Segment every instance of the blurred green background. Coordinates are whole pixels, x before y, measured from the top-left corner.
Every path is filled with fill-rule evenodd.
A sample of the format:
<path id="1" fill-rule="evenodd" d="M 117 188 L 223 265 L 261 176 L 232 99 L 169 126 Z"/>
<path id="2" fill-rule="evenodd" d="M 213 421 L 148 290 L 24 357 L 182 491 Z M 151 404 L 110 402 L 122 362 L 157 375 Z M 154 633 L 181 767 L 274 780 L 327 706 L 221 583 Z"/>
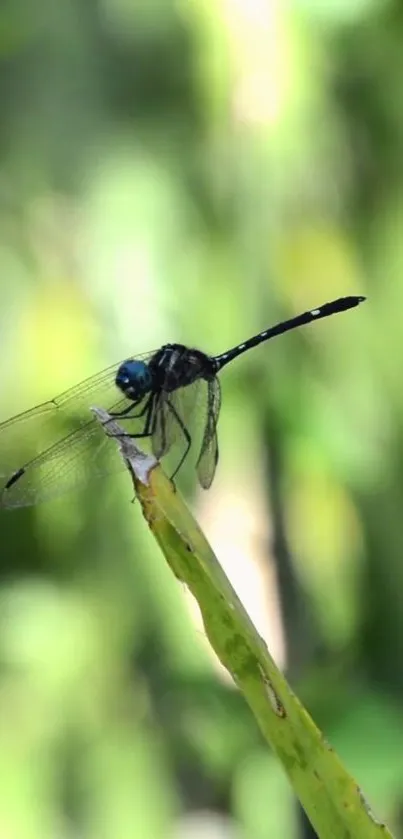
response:
<path id="1" fill-rule="evenodd" d="M 282 319 L 345 294 L 368 294 L 364 306 L 279 339 L 242 357 L 222 374 L 221 458 L 216 481 L 209 494 L 197 492 L 193 470 L 185 470 L 181 485 L 249 612 L 308 709 L 362 787 L 376 814 L 403 836 L 403 385 L 403 87 L 403 3 L 398 0 L 215 0 L 41 0 L 4 0 L 0 7 L 0 351 L 1 420 L 50 397 L 106 365 L 174 339 L 217 353 Z M 283 772 L 265 746 L 246 705 L 210 653 L 193 605 L 166 567 L 134 505 L 129 478 L 122 473 L 39 507 L 0 513 L 0 836 L 5 839 L 255 839 L 312 837 Z"/>

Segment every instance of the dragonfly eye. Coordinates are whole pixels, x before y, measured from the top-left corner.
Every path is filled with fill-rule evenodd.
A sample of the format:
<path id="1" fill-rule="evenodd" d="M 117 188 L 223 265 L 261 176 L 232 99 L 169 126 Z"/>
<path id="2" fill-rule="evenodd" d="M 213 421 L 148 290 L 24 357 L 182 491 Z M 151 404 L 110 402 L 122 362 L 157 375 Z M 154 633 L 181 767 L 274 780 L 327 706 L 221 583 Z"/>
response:
<path id="1" fill-rule="evenodd" d="M 116 384 L 125 395 L 132 399 L 137 399 L 149 392 L 152 384 L 152 377 L 148 366 L 145 362 L 133 360 L 129 360 L 122 363 L 117 371 L 116 380 Z"/>

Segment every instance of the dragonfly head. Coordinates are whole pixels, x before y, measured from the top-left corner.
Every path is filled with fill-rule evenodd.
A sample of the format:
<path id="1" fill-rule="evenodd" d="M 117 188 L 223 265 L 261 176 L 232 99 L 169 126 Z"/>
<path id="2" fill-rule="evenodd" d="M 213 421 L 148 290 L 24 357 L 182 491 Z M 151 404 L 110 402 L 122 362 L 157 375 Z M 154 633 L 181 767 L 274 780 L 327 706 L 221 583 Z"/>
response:
<path id="1" fill-rule="evenodd" d="M 134 401 L 137 401 L 150 392 L 152 385 L 152 376 L 148 365 L 142 361 L 129 359 L 122 363 L 118 369 L 115 381 L 117 386 L 124 394 L 128 398 Z"/>

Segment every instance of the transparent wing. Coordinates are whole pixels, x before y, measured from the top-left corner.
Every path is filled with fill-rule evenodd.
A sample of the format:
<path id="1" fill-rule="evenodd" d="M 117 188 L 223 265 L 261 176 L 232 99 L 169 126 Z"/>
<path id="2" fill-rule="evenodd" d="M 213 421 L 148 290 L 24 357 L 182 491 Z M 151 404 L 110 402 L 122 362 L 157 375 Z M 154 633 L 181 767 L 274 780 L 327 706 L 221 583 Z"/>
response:
<path id="1" fill-rule="evenodd" d="M 221 390 L 218 378 L 215 378 L 208 381 L 207 386 L 207 414 L 205 418 L 205 427 L 199 456 L 196 467 L 199 481 L 202 487 L 207 490 L 210 487 L 213 480 L 218 460 L 218 450 L 217 427 L 221 403 Z"/>
<path id="2" fill-rule="evenodd" d="M 161 393 L 156 402 L 154 414 L 154 428 L 152 436 L 152 452 L 159 461 L 168 452 L 175 438 L 175 430 L 172 424 L 172 420 L 167 402 L 167 394 Z"/>
<path id="3" fill-rule="evenodd" d="M 0 506 L 26 506 L 59 495 L 91 478 L 123 469 L 124 465 L 116 446 L 110 445 L 98 421 L 91 416 L 90 405 L 98 405 L 108 411 L 120 412 L 131 404 L 117 389 L 114 382 L 116 371 L 119 365 L 115 364 L 51 400 L 12 418 L 0 424 Z M 138 433 L 144 420 L 128 416 L 121 421 L 129 433 Z M 140 413 L 141 405 L 133 406 L 133 413 Z M 146 359 L 154 353 L 149 353 L 135 358 Z M 10 481 L 15 472 L 20 476 Z M 11 486 L 5 488 L 9 481 Z"/>
<path id="4" fill-rule="evenodd" d="M 201 399 L 205 384 L 205 380 L 199 379 L 188 386 L 176 390 L 170 393 L 163 391 L 159 399 L 156 409 L 155 427 L 152 439 L 153 454 L 160 459 L 169 453 L 173 447 L 178 448 L 178 454 L 180 458 L 180 452 L 187 448 L 187 440 L 184 428 L 190 434 L 196 407 L 200 405 Z"/>
<path id="5" fill-rule="evenodd" d="M 163 392 L 156 407 L 155 426 L 152 441 L 154 455 L 159 459 L 169 454 L 171 463 L 176 462 L 176 467 L 181 466 L 195 437 L 200 444 L 200 452 L 197 463 L 197 472 L 199 481 L 202 487 L 208 489 L 213 480 L 218 459 L 218 443 L 216 431 L 221 402 L 221 391 L 218 379 L 209 380 L 199 379 L 190 385 L 176 390 L 170 393 Z"/>

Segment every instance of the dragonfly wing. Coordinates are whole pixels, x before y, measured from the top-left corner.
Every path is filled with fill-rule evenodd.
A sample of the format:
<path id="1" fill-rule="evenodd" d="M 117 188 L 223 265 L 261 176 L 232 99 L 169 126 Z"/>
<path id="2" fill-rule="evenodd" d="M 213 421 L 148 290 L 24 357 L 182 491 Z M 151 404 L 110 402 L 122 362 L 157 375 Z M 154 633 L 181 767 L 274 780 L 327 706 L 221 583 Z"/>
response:
<path id="1" fill-rule="evenodd" d="M 97 421 L 93 420 L 79 430 L 67 436 L 19 469 L 13 477 L 9 478 L 0 495 L 0 506 L 7 507 L 29 506 L 58 496 L 83 484 L 93 477 L 98 477 L 124 468 L 124 463 L 117 450 L 113 451 L 111 442 L 106 450 L 108 442 L 107 437 Z"/>
<path id="2" fill-rule="evenodd" d="M 86 479 L 84 475 L 106 474 L 111 471 L 111 465 L 103 464 L 102 471 L 98 459 L 106 441 L 105 435 L 97 420 L 91 416 L 90 408 L 93 404 L 111 412 L 123 411 L 132 404 L 134 412 L 138 413 L 141 406 L 132 403 L 120 393 L 115 384 L 115 376 L 118 365 L 113 365 L 55 398 L 0 424 L 0 490 L 4 487 L 0 502 L 2 506 L 28 505 L 61 493 Z M 122 426 L 130 433 L 137 434 L 145 421 L 141 418 L 136 420 L 127 416 L 122 421 Z M 116 465 L 122 460 L 117 454 Z M 19 478 L 12 479 L 18 473 Z M 56 486 L 58 480 L 61 488 Z"/>
<path id="3" fill-rule="evenodd" d="M 156 404 L 155 425 L 152 441 L 153 452 L 157 459 L 162 459 L 174 446 L 183 450 L 187 444 L 184 428 L 188 431 L 195 408 L 200 400 L 200 395 L 204 380 L 198 379 L 189 385 L 170 392 L 163 391 Z"/>
<path id="4" fill-rule="evenodd" d="M 172 418 L 169 409 L 167 401 L 167 394 L 163 392 L 158 397 L 155 402 L 153 422 L 152 445 L 152 450 L 155 457 L 159 460 L 168 452 L 173 440 Z"/>
<path id="5" fill-rule="evenodd" d="M 76 430 L 68 434 L 18 469 L 6 482 L 0 492 L 0 507 L 10 507 L 29 506 L 59 496 L 96 478 L 119 472 L 126 467 L 116 443 L 108 439 L 107 430 L 103 428 L 97 419 L 93 418 Z M 142 430 L 144 419 L 140 417 L 127 416 L 117 419 L 124 432 L 134 437 Z M 139 406 L 133 406 L 138 412 Z"/>
<path id="6" fill-rule="evenodd" d="M 207 413 L 202 443 L 199 456 L 196 467 L 199 481 L 202 487 L 207 490 L 210 487 L 214 477 L 219 455 L 218 448 L 217 427 L 221 403 L 221 390 L 218 378 L 208 380 Z"/>

